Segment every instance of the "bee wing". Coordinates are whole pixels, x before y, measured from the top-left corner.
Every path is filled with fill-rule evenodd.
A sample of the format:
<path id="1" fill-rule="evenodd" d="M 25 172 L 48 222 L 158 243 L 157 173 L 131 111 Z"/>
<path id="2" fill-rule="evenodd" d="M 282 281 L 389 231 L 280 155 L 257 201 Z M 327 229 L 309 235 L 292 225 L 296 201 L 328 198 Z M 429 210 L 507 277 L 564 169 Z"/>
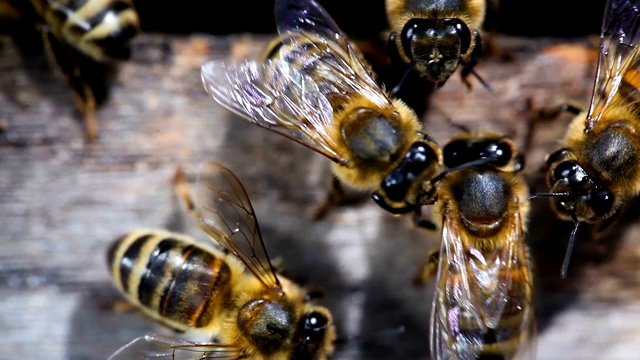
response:
<path id="1" fill-rule="evenodd" d="M 518 344 L 526 344 L 535 343 L 535 332 L 531 332 L 531 326 L 535 326 L 531 298 L 532 285 L 528 267 L 518 272 L 518 268 L 527 266 L 527 254 L 520 215 L 517 211 L 512 218 L 506 245 L 496 250 L 494 259 L 486 259 L 483 254 L 475 249 L 464 249 L 462 234 L 450 216 L 446 216 L 443 223 L 442 240 L 436 286 L 432 307 L 431 322 L 431 355 L 436 359 L 458 358 L 463 359 L 475 359 L 483 349 L 487 349 L 487 336 L 496 336 L 495 343 L 509 340 L 513 337 L 519 338 Z M 521 319 L 517 326 L 501 325 L 500 321 L 507 316 Z M 503 349 L 514 353 L 517 349 Z M 455 353 L 452 349 L 453 344 L 457 344 Z M 500 327 L 502 331 L 493 331 Z"/>
<path id="2" fill-rule="evenodd" d="M 154 333 L 148 333 L 145 335 L 137 338 L 115 351 L 107 360 L 158 359 L 185 360 L 216 359 L 239 359 L 243 355 L 241 349 L 233 345 L 227 345 L 210 342 L 193 342 L 161 335 Z"/>
<path id="3" fill-rule="evenodd" d="M 202 66 L 201 75 L 205 90 L 222 106 L 255 124 L 285 136 L 345 166 L 350 165 L 334 139 L 340 130 L 334 126 L 334 106 L 357 94 L 362 95 L 380 107 L 391 106 L 391 102 L 366 69 L 358 55 L 349 44 L 346 37 L 327 13 L 315 2 L 304 2 L 279 1 L 276 5 L 277 24 L 280 34 L 279 56 L 259 62 L 249 60 L 238 63 L 226 63 L 222 61 L 211 61 Z"/>
<path id="4" fill-rule="evenodd" d="M 388 99 L 379 87 L 362 61 L 361 55 L 354 50 L 346 35 L 339 27 L 325 9 L 316 0 L 275 0 L 275 20 L 278 31 L 282 38 L 284 43 L 290 47 L 298 47 L 299 52 L 293 51 L 294 54 L 304 54 L 307 50 L 304 43 L 299 41 L 297 36 L 301 36 L 321 46 L 327 46 L 328 50 L 320 50 L 322 55 L 327 58 L 327 64 L 335 63 L 339 71 L 344 72 L 345 80 L 350 80 L 343 86 L 352 87 L 356 90 L 361 87 L 368 92 L 370 97 L 381 106 L 389 103 Z M 291 53 L 292 49 L 285 48 L 280 53 Z"/>
<path id="5" fill-rule="evenodd" d="M 176 185 L 187 207 L 203 230 L 215 241 L 222 245 L 246 265 L 248 269 L 261 281 L 266 288 L 282 293 L 281 286 L 264 244 L 257 219 L 253 208 L 245 189 L 237 177 L 225 166 L 216 162 L 210 162 L 203 165 L 198 174 L 195 197 L 191 197 L 186 187 L 186 176 L 180 169 L 176 175 Z"/>
<path id="6" fill-rule="evenodd" d="M 640 0 L 607 0 L 600 36 L 600 46 L 598 63 L 595 81 L 587 117 L 587 130 L 590 130 L 601 117 L 603 112 L 607 108 L 618 92 L 625 76 L 638 77 L 638 71 L 640 70 L 638 45 L 640 45 Z M 633 79 L 626 78 L 626 80 L 634 84 Z M 640 78 L 634 81 L 639 82 Z"/>
<path id="7" fill-rule="evenodd" d="M 335 162 L 347 163 L 338 152 L 336 143 L 329 133 L 332 127 L 333 113 L 332 106 L 308 75 L 301 71 L 294 69 L 287 63 L 277 60 L 267 60 L 266 64 L 249 60 L 238 63 L 227 63 L 216 59 L 203 65 L 201 71 L 202 81 L 207 92 L 222 106 L 253 123 L 289 138 L 321 154 Z"/>
<path id="8" fill-rule="evenodd" d="M 449 314 L 456 311 L 449 298 L 450 295 L 447 283 L 449 277 L 455 277 L 457 273 L 461 270 L 461 265 L 464 265 L 461 244 L 458 229 L 453 223 L 450 217 L 446 216 L 443 223 L 442 230 L 442 237 L 436 281 L 436 286 L 432 303 L 432 308 L 430 322 L 430 346 L 431 358 L 436 359 L 448 359 L 457 358 L 459 354 L 454 353 L 448 344 L 453 344 L 455 335 L 449 330 L 450 324 Z M 468 285 L 458 283 L 453 289 L 457 292 L 456 297 L 469 294 Z"/>

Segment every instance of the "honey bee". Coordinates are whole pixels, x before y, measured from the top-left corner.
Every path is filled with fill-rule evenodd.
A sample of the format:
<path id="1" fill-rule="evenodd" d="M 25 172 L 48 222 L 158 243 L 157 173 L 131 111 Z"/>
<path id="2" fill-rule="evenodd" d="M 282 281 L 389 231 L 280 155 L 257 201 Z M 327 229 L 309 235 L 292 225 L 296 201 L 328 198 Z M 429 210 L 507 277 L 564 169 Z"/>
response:
<path id="1" fill-rule="evenodd" d="M 447 170 L 433 180 L 438 183 L 437 201 L 434 208 L 435 219 L 442 227 L 441 248 L 430 255 L 424 268 L 418 275 L 417 282 L 423 282 L 437 270 L 436 285 L 432 308 L 430 328 L 430 350 L 433 359 L 472 359 L 494 357 L 512 360 L 516 355 L 533 357 L 537 334 L 533 302 L 533 281 L 525 235 L 526 222 L 528 211 L 528 188 L 520 172 L 524 164 L 511 140 L 500 135 L 463 133 L 454 138 L 443 147 L 444 164 Z"/>
<path id="2" fill-rule="evenodd" d="M 640 193 L 640 108 L 639 103 L 640 71 L 640 1 L 620 0 L 607 0 L 600 37 L 600 50 L 594 86 L 588 111 L 581 112 L 574 107 L 566 107 L 576 114 L 569 127 L 564 139 L 562 148 L 548 155 L 546 160 L 547 182 L 551 192 L 535 196 L 549 196 L 554 210 L 562 219 L 574 221 L 575 227 L 571 234 L 561 274 L 564 279 L 566 275 L 577 229 L 580 222 L 603 224 L 607 220 L 611 219 L 621 206 Z"/>
<path id="3" fill-rule="evenodd" d="M 97 123 L 95 117 L 97 100 L 92 87 L 88 81 L 92 71 L 85 70 L 87 62 L 110 65 L 130 57 L 130 40 L 139 32 L 139 18 L 131 0 L 82 0 L 78 1 L 66 0 L 3 0 L 0 9 L 9 17 L 17 17 L 32 24 L 41 35 L 48 59 L 53 66 L 63 74 L 72 90 L 77 107 L 84 117 L 87 140 L 94 140 L 97 136 Z"/>
<path id="4" fill-rule="evenodd" d="M 390 98 L 386 92 L 378 86 L 359 53 L 353 48 L 345 35 L 326 11 L 315 0 L 275 0 L 275 16 L 280 39 L 272 43 L 278 49 L 265 51 L 271 55 L 263 61 L 246 60 L 238 63 L 227 63 L 217 60 L 203 64 L 201 75 L 205 89 L 219 104 L 248 121 L 282 135 L 311 149 L 333 161 L 333 172 L 338 179 L 352 187 L 373 192 L 373 199 L 382 207 L 395 214 L 409 213 L 431 196 L 430 183 L 422 180 L 436 175 L 440 171 L 441 153 L 437 144 L 420 130 L 420 124 L 415 113 L 399 99 Z"/>
<path id="5" fill-rule="evenodd" d="M 467 79 L 470 74 L 477 76 L 483 84 L 488 87 L 473 70 L 477 63 L 482 51 L 481 38 L 481 31 L 487 9 L 487 0 L 447 0 L 441 1 L 419 0 L 385 0 L 387 18 L 390 29 L 388 44 L 391 59 L 396 63 L 401 62 L 411 67 L 422 80 L 441 86 L 445 83 L 458 67 L 462 65 L 461 75 L 464 82 L 467 86 L 471 86 Z"/>
<path id="6" fill-rule="evenodd" d="M 156 229 L 143 229 L 132 231 L 115 242 L 108 252 L 108 262 L 114 283 L 129 301 L 155 320 L 179 331 L 193 330 L 212 336 L 213 343 L 195 343 L 168 339 L 161 336 L 149 335 L 137 339 L 114 354 L 114 358 L 136 351 L 151 353 L 163 347 L 167 356 L 197 352 L 204 358 L 208 356 L 223 359 L 327 359 L 333 351 L 333 343 L 336 334 L 331 314 L 328 309 L 313 303 L 314 294 L 288 279 L 277 274 L 267 253 L 255 213 L 245 190 L 239 180 L 229 169 L 218 163 L 208 163 L 199 181 L 197 197 L 192 198 L 188 191 L 184 173 L 178 172 L 176 188 L 201 227 L 215 243 L 201 243 L 187 236 Z"/>

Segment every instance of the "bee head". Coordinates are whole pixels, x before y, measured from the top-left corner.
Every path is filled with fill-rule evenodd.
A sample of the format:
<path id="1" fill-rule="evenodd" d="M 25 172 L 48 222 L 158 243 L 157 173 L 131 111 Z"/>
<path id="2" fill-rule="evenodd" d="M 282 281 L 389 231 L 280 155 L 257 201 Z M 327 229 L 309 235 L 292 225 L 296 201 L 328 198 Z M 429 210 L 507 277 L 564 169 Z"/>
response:
<path id="1" fill-rule="evenodd" d="M 406 23 L 401 32 L 401 38 L 402 46 L 410 59 L 416 71 L 425 80 L 437 83 L 444 83 L 457 68 L 462 54 L 466 53 L 470 46 L 472 37 L 469 28 L 462 20 L 454 18 L 442 19 L 435 19 L 413 18 Z"/>
<path id="2" fill-rule="evenodd" d="M 553 196 L 552 203 L 559 215 L 566 219 L 576 218 L 578 222 L 597 222 L 610 217 L 615 211 L 617 207 L 616 196 L 604 186 L 597 183 L 577 161 L 569 158 L 563 158 L 561 154 L 567 154 L 568 149 L 563 149 L 550 155 L 546 162 L 549 167 L 547 181 L 552 193 L 560 196 Z"/>
<path id="3" fill-rule="evenodd" d="M 439 169 L 440 158 L 439 153 L 434 150 L 434 145 L 422 141 L 418 141 L 413 144 L 400 163 L 395 169 L 384 178 L 380 186 L 380 191 L 374 193 L 373 198 L 375 202 L 389 212 L 396 214 L 400 214 L 409 212 L 415 209 L 416 205 L 420 205 L 424 199 L 419 202 L 417 198 L 426 197 L 422 188 L 422 183 L 424 179 L 432 177 Z M 418 192 L 414 196 L 410 196 L 413 191 Z M 403 204 L 398 207 L 397 204 Z"/>
<path id="4" fill-rule="evenodd" d="M 318 307 L 304 314 L 299 321 L 297 330 L 298 334 L 297 339 L 301 339 L 298 349 L 293 358 L 296 360 L 307 360 L 320 359 L 325 352 L 327 348 L 332 346 L 335 335 L 332 324 L 332 319 L 329 313 L 326 309 Z"/>
<path id="5" fill-rule="evenodd" d="M 513 144 L 510 140 L 501 138 L 492 139 L 488 138 L 477 141 L 471 141 L 467 138 L 461 138 L 450 142 L 443 148 L 443 153 L 444 165 L 448 168 L 452 169 L 469 164 L 473 164 L 479 161 L 485 164 L 493 166 L 499 169 L 507 166 L 513 163 L 513 170 L 518 171 L 522 169 L 523 165 L 523 159 L 516 156 L 516 151 Z"/>

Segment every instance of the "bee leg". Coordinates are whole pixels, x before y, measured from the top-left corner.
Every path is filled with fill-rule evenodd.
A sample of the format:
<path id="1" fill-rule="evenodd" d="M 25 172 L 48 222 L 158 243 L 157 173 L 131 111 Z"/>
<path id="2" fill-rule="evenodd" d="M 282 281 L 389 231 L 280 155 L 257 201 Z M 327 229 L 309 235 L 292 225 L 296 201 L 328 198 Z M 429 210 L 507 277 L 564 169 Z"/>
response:
<path id="1" fill-rule="evenodd" d="M 482 43 L 480 35 L 478 31 L 474 31 L 475 39 L 475 45 L 470 57 L 469 61 L 463 62 L 463 66 L 461 70 L 461 77 L 463 82 L 470 91 L 472 87 L 467 77 L 472 74 L 477 77 L 484 86 L 490 89 L 489 85 L 473 71 L 474 68 L 477 64 L 480 57 L 482 53 Z"/>
<path id="2" fill-rule="evenodd" d="M 323 203 L 319 205 L 313 213 L 312 218 L 315 221 L 321 220 L 325 218 L 331 208 L 360 202 L 361 199 L 356 199 L 348 196 L 342 184 L 338 178 L 334 176 L 332 177 L 326 197 Z"/>
<path id="3" fill-rule="evenodd" d="M 56 68 L 65 78 L 68 84 L 72 89 L 77 108 L 83 114 L 86 137 L 88 142 L 93 142 L 97 137 L 97 123 L 95 115 L 96 109 L 96 101 L 93 91 L 87 82 L 83 79 L 80 67 L 73 54 L 72 50 L 63 44 L 47 26 L 42 26 L 40 30 L 44 44 L 45 51 L 50 64 Z"/>
<path id="4" fill-rule="evenodd" d="M 542 107 L 535 109 L 531 97 L 526 101 L 528 101 L 528 108 L 531 114 L 534 121 L 537 122 L 548 120 L 553 120 L 560 116 L 562 113 L 567 112 L 573 115 L 577 115 L 583 111 L 580 107 L 574 104 L 567 102 L 565 102 L 553 105 Z"/>
<path id="5" fill-rule="evenodd" d="M 118 301 L 113 301 L 107 304 L 103 304 L 101 307 L 105 309 L 111 310 L 117 312 L 134 312 L 138 311 L 138 308 L 134 305 L 129 302 L 120 300 L 116 300 Z"/>
<path id="6" fill-rule="evenodd" d="M 525 110 L 528 114 L 528 121 L 525 139 L 524 140 L 524 151 L 521 153 L 527 153 L 528 149 L 532 148 L 533 136 L 536 128 L 540 122 L 552 120 L 558 117 L 561 113 L 566 112 L 576 115 L 583 111 L 577 106 L 566 102 L 560 104 L 544 107 L 536 108 L 532 97 L 528 97 L 525 101 Z M 546 172 L 546 166 L 543 164 L 543 172 Z"/>
<path id="7" fill-rule="evenodd" d="M 437 228 L 436 224 L 432 221 L 423 219 L 422 216 L 421 206 L 416 206 L 415 210 L 413 213 L 413 221 L 416 226 L 423 229 L 430 230 L 436 230 Z"/>
<path id="8" fill-rule="evenodd" d="M 421 286 L 433 277 L 437 272 L 439 262 L 440 254 L 440 249 L 435 249 L 430 252 L 425 262 L 419 270 L 414 278 L 413 283 L 416 286 Z"/>

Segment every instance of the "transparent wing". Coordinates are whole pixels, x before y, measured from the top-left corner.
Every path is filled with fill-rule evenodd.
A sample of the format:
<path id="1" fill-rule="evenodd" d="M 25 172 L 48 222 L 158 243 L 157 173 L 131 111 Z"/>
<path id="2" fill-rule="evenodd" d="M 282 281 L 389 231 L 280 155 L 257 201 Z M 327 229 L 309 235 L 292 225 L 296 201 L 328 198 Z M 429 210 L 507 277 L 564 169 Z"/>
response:
<path id="1" fill-rule="evenodd" d="M 587 130 L 590 130 L 601 117 L 606 108 L 614 101 L 620 89 L 623 79 L 636 87 L 640 86 L 638 46 L 640 42 L 640 0 L 607 0 L 601 31 L 599 58 L 593 92 L 587 118 Z"/>
<path id="2" fill-rule="evenodd" d="M 430 346 L 431 358 L 436 360 L 447 359 L 476 359 L 477 354 L 474 350 L 480 343 L 473 344 L 471 343 L 464 347 L 459 347 L 459 341 L 463 333 L 463 326 L 468 328 L 469 324 L 460 324 L 458 320 L 469 313 L 468 321 L 480 320 L 477 316 L 475 305 L 471 303 L 473 295 L 469 284 L 470 280 L 466 273 L 464 249 L 461 239 L 461 234 L 457 226 L 450 216 L 445 216 L 442 229 L 442 237 L 436 284 L 432 306 L 430 329 Z M 476 342 L 476 339 L 469 339 Z"/>
<path id="3" fill-rule="evenodd" d="M 277 29 L 280 34 L 285 35 L 290 32 L 305 33 L 315 34 L 319 37 L 331 40 L 346 52 L 350 46 L 347 37 L 323 7 L 314 0 L 275 0 L 275 18 Z"/>
<path id="4" fill-rule="evenodd" d="M 225 166 L 216 162 L 209 162 L 202 165 L 198 173 L 195 197 L 191 196 L 186 183 L 186 175 L 179 168 L 175 179 L 177 190 L 189 210 L 196 219 L 201 228 L 214 240 L 221 244 L 245 264 L 250 271 L 261 281 L 266 288 L 282 293 L 281 286 L 271 262 L 262 238 L 258 222 L 253 208 L 245 189 L 237 177 Z"/>
<path id="5" fill-rule="evenodd" d="M 211 342 L 193 342 L 165 336 L 153 333 L 148 333 L 145 335 L 137 338 L 120 348 L 111 355 L 107 360 L 132 360 L 136 359 L 183 360 L 222 359 L 230 360 L 233 359 L 240 359 L 246 357 L 238 347 L 230 345 L 218 344 Z"/>
<path id="6" fill-rule="evenodd" d="M 319 153 L 336 162 L 343 163 L 347 162 L 340 155 L 336 144 L 330 134 L 333 117 L 333 108 L 309 76 L 279 60 L 268 60 L 264 63 L 247 60 L 239 63 L 227 63 L 223 61 L 211 61 L 202 66 L 201 75 L 205 90 L 222 106 L 255 124 L 287 137 Z"/>
<path id="7" fill-rule="evenodd" d="M 334 124 L 334 115 L 351 96 L 364 96 L 375 106 L 391 106 L 389 99 L 365 68 L 358 55 L 349 44 L 346 37 L 326 12 L 316 2 L 304 2 L 296 3 L 284 1 L 276 4 L 277 21 L 280 32 L 279 42 L 274 41 L 274 56 L 261 62 L 248 60 L 240 63 L 227 63 L 223 61 L 211 61 L 202 66 L 201 75 L 205 90 L 222 106 L 255 124 L 285 136 L 335 161 L 349 167 L 348 161 L 338 146 L 335 139 L 341 137 L 340 130 Z"/>
<path id="8" fill-rule="evenodd" d="M 535 343 L 535 332 L 531 332 L 531 326 L 535 326 L 533 312 L 531 275 L 528 267 L 526 246 L 524 240 L 520 215 L 517 211 L 512 217 L 505 245 L 490 254 L 485 254 L 475 249 L 464 249 L 463 244 L 463 233 L 459 231 L 457 223 L 447 215 L 444 220 L 436 290 L 433 301 L 431 325 L 431 352 L 434 359 L 474 359 L 481 353 L 513 354 L 520 350 L 516 346 Z"/>
<path id="9" fill-rule="evenodd" d="M 346 88 L 355 91 L 363 90 L 371 100 L 380 106 L 388 105 L 389 101 L 385 94 L 381 91 L 362 60 L 362 55 L 353 48 L 346 35 L 339 27 L 325 9 L 316 0 L 275 0 L 275 17 L 276 25 L 285 45 L 281 53 L 304 54 L 307 50 L 304 39 L 308 42 L 315 43 L 317 51 L 324 55 L 327 63 L 340 72 L 344 72 L 343 76 L 347 83 L 341 84 Z"/>

